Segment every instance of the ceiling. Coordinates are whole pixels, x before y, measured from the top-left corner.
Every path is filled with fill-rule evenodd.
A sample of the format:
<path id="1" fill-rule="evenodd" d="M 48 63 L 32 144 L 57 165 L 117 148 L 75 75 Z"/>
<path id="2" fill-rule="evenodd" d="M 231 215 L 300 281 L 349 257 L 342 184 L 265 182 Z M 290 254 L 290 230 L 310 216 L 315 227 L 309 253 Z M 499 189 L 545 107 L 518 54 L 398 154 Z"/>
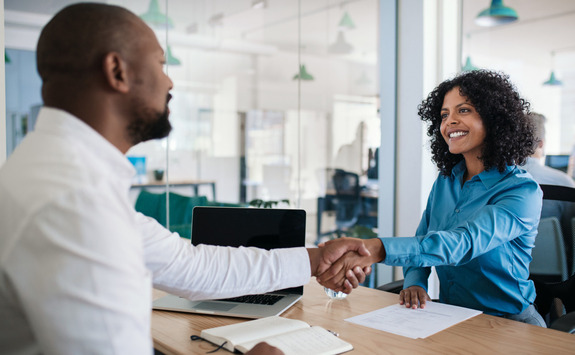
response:
<path id="1" fill-rule="evenodd" d="M 300 1 L 302 7 L 298 9 L 298 1 L 286 0 L 268 0 L 265 9 L 252 9 L 252 0 L 159 0 L 162 11 L 167 12 L 175 23 L 174 33 L 201 39 L 205 37 L 224 39 L 230 39 L 269 46 L 281 51 L 296 52 L 300 42 L 303 53 L 319 55 L 326 55 L 329 44 L 335 41 L 338 22 L 347 10 L 356 25 L 356 29 L 346 32 L 346 40 L 354 45 L 354 51 L 347 59 L 376 63 L 377 33 L 377 0 L 310 0 Z M 505 0 L 504 4 L 515 9 L 519 15 L 519 21 L 507 25 L 491 28 L 478 27 L 474 22 L 475 16 L 490 4 L 490 0 L 462 0 L 462 42 L 464 55 L 477 53 L 509 59 L 521 59 L 539 65 L 549 65 L 552 50 L 558 55 L 563 52 L 575 51 L 575 0 Z M 63 7 L 77 1 L 69 0 L 4 0 L 4 9 L 45 15 L 39 18 L 45 19 Z M 149 0 L 126 0 L 108 1 L 100 0 L 99 2 L 116 4 L 127 7 L 139 15 L 148 9 Z M 219 25 L 211 25 L 208 20 L 214 16 L 222 15 Z M 300 13 L 302 21 L 297 20 Z"/>
<path id="2" fill-rule="evenodd" d="M 304 51 L 317 54 L 326 52 L 328 45 L 335 41 L 337 34 L 337 26 L 345 11 L 349 12 L 357 28 L 346 34 L 348 42 L 353 43 L 356 55 L 361 56 L 370 55 L 375 57 L 377 28 L 377 12 L 372 10 L 377 7 L 377 0 L 311 0 L 301 1 L 301 8 L 297 7 L 299 2 L 290 0 L 267 0 L 268 6 L 264 9 L 252 9 L 252 0 L 159 0 L 160 7 L 175 23 L 174 33 L 184 34 L 191 37 L 207 36 L 222 39 L 233 39 L 274 46 L 280 50 L 294 52 L 298 50 L 299 34 L 301 30 L 301 45 Z M 72 0 L 40 0 L 36 1 L 4 0 L 5 10 L 34 13 L 48 16 L 53 14 L 66 5 L 76 2 Z M 127 7 L 137 14 L 145 14 L 150 0 L 126 0 L 110 1 L 96 0 L 96 2 L 112 3 Z M 221 15 L 221 22 L 216 25 L 210 24 L 210 18 Z M 301 15 L 301 23 L 297 20 Z M 10 16 L 6 16 L 8 22 Z"/>
<path id="3" fill-rule="evenodd" d="M 469 55 L 477 54 L 501 57 L 510 60 L 519 59 L 527 61 L 539 66 L 549 66 L 551 59 L 551 52 L 555 51 L 557 55 L 575 52 L 575 0 L 505 0 L 503 4 L 516 10 L 519 16 L 519 20 L 510 24 L 489 28 L 481 27 L 475 24 L 474 19 L 477 14 L 488 6 L 491 1 L 485 0 L 463 0 L 462 32 L 463 40 L 463 52 Z"/>

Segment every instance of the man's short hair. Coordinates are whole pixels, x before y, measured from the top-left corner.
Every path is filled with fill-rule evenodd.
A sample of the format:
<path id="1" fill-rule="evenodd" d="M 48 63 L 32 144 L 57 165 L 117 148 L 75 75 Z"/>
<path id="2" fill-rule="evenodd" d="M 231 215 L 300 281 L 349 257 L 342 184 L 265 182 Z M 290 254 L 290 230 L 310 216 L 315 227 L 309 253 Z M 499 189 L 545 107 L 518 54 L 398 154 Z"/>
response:
<path id="1" fill-rule="evenodd" d="M 138 33 L 133 30 L 133 23 L 139 18 L 127 9 L 118 6 L 95 3 L 78 3 L 67 6 L 57 13 L 44 27 L 39 38 L 36 52 L 38 73 L 44 82 L 55 77 L 65 77 L 74 81 L 79 80 L 85 75 L 98 71 L 101 67 L 101 61 L 106 53 L 116 51 L 121 53 L 125 50 L 130 50 L 131 43 L 138 38 Z"/>
<path id="2" fill-rule="evenodd" d="M 545 129 L 546 117 L 541 114 L 532 112 L 527 115 L 528 120 L 530 121 L 533 127 L 534 131 L 534 135 L 536 143 L 535 144 L 535 148 L 539 147 L 540 142 L 544 140 L 546 132 Z"/>

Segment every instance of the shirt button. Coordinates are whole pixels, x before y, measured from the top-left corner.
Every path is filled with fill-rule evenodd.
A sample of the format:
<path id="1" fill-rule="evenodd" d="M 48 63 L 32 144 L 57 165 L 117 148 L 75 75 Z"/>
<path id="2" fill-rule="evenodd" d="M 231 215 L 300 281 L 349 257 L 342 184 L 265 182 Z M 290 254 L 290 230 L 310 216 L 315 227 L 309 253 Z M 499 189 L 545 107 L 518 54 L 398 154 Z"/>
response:
<path id="1" fill-rule="evenodd" d="M 459 209 L 455 209 L 455 212 L 458 213 L 461 211 Z"/>

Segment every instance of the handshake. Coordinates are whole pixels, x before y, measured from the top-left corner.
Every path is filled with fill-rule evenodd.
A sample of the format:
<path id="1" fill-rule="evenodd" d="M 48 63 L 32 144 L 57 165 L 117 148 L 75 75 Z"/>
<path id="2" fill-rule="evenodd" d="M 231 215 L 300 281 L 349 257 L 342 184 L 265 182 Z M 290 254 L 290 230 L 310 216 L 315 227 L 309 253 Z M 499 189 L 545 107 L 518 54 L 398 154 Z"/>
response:
<path id="1" fill-rule="evenodd" d="M 366 240 L 346 237 L 333 240 L 320 244 L 318 248 L 307 248 L 309 254 L 312 274 L 321 285 L 336 291 L 341 291 L 348 294 L 362 282 L 365 281 L 365 277 L 371 273 L 371 265 L 385 260 L 385 250 L 381 242 L 378 238 L 368 239 Z"/>

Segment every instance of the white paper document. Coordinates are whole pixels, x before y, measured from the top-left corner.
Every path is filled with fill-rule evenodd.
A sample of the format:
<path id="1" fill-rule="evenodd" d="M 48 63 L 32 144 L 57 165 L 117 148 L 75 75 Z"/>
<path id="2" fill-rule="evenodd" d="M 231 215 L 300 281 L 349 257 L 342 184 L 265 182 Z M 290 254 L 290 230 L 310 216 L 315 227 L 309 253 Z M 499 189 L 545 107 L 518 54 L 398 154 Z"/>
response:
<path id="1" fill-rule="evenodd" d="M 481 311 L 450 305 L 428 301 L 423 309 L 413 309 L 397 304 L 364 314 L 345 319 L 346 321 L 372 328 L 415 339 L 418 338 L 425 338 L 458 323 L 482 313 Z"/>

